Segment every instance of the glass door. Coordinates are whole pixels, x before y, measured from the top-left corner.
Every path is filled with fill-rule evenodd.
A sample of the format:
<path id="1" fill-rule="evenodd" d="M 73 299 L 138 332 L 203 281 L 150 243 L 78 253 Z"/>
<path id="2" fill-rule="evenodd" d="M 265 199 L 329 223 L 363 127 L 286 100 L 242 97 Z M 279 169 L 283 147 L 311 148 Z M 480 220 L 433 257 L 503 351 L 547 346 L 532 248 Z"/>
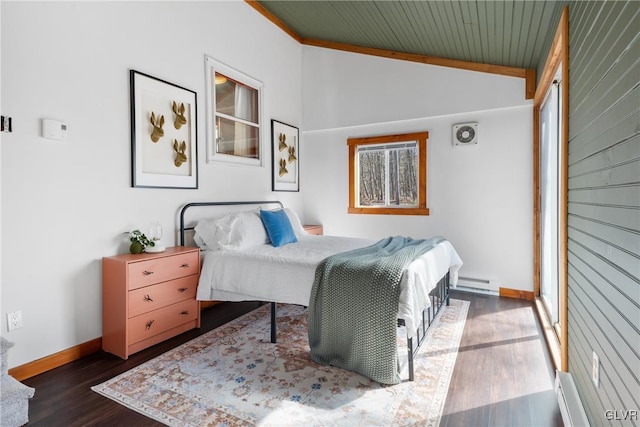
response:
<path id="1" fill-rule="evenodd" d="M 561 143 L 560 139 L 561 131 L 561 106 L 560 102 L 562 86 L 557 78 L 550 87 L 540 110 L 540 250 L 540 293 L 551 322 L 558 333 L 559 323 L 559 285 L 560 281 L 559 272 L 559 221 L 560 205 L 559 201 L 561 176 L 560 162 L 561 154 Z"/>

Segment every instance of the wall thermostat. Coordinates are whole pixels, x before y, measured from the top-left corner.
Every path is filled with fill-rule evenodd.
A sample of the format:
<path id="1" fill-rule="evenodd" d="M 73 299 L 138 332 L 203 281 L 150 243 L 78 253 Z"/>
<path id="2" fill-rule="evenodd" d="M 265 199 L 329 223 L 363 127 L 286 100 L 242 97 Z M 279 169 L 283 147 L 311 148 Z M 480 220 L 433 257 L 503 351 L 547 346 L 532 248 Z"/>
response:
<path id="1" fill-rule="evenodd" d="M 67 125 L 61 121 L 50 119 L 42 119 L 42 137 L 48 139 L 59 140 L 66 139 L 67 133 Z"/>

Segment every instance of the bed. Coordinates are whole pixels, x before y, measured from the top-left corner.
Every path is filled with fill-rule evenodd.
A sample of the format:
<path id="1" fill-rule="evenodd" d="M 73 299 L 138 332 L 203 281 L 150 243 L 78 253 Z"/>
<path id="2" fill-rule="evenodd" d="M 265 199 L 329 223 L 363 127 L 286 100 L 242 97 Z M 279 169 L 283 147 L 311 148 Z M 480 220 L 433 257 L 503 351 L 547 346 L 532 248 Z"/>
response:
<path id="1" fill-rule="evenodd" d="M 196 298 L 202 301 L 263 301 L 271 303 L 271 341 L 275 343 L 277 338 L 276 324 L 277 302 L 309 306 L 317 266 L 328 257 L 368 247 L 375 244 L 378 240 L 335 236 L 319 236 L 306 233 L 295 213 L 285 207 L 278 201 L 250 201 L 246 202 L 202 202 L 186 204 L 180 212 L 180 244 L 184 246 L 187 240 L 187 234 L 191 231 L 193 242 L 202 249 L 202 268 Z M 449 289 L 456 284 L 458 271 L 463 263 L 451 243 L 443 239 L 430 250 L 413 260 L 403 271 L 396 317 L 398 325 L 407 328 L 407 356 L 409 380 L 413 380 L 413 358 L 424 338 L 428 327 L 442 305 L 449 304 Z M 259 209 L 285 212 L 295 235 L 295 242 L 276 247 L 269 241 L 269 236 L 260 220 Z M 198 219 L 186 222 L 187 213 L 195 209 L 200 211 L 202 216 Z M 231 212 L 215 213 L 220 207 L 231 208 Z M 212 208 L 212 213 L 202 214 Z"/>

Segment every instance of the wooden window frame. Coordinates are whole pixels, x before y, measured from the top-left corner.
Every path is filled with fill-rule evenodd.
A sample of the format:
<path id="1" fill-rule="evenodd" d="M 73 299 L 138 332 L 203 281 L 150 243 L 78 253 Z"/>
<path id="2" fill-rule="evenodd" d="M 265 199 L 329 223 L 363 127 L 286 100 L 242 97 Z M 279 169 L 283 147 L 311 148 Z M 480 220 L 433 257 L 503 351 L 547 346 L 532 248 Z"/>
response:
<path id="1" fill-rule="evenodd" d="M 534 253 L 534 292 L 538 314 L 545 332 L 546 340 L 556 369 L 563 371 L 568 371 L 568 187 L 568 151 L 569 129 L 569 7 L 565 6 L 560 20 L 534 97 L 533 120 L 533 179 Z M 563 89 L 560 101 L 562 114 L 561 121 L 562 131 L 560 136 L 561 156 L 559 160 L 563 178 L 560 183 L 559 224 L 559 258 L 558 262 L 559 276 L 559 317 L 560 331 L 559 335 L 551 324 L 540 300 L 541 261 L 540 252 L 540 217 L 541 213 L 540 192 L 540 109 L 545 95 L 552 84 L 557 70 L 561 67 Z"/>
<path id="2" fill-rule="evenodd" d="M 347 142 L 349 154 L 349 203 L 348 214 L 372 214 L 395 215 L 429 215 L 429 210 L 427 207 L 427 143 L 429 132 L 418 132 L 416 133 L 376 136 L 372 137 L 349 138 Z M 409 208 L 397 207 L 363 207 L 357 205 L 356 183 L 357 181 L 357 152 L 358 146 L 365 145 L 403 142 L 416 141 L 418 148 L 418 206 Z"/>

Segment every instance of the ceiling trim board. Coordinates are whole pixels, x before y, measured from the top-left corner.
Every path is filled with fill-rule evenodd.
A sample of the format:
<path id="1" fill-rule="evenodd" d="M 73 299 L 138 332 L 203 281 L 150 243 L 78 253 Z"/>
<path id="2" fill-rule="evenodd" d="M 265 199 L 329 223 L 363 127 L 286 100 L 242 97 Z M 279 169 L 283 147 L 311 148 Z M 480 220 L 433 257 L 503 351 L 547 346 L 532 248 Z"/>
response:
<path id="1" fill-rule="evenodd" d="M 526 78 L 526 69 L 467 61 L 444 58 L 426 55 L 406 53 L 397 51 L 365 47 L 323 40 L 302 38 L 302 43 L 307 45 L 345 51 L 407 61 L 462 69 L 503 75 L 513 77 Z"/>
<path id="2" fill-rule="evenodd" d="M 527 69 L 525 79 L 525 99 L 534 99 L 536 91 L 536 69 Z"/>
<path id="3" fill-rule="evenodd" d="M 295 40 L 302 44 L 302 38 L 277 17 L 270 12 L 259 3 L 255 0 L 245 0 L 245 3 L 254 9 L 270 21 Z"/>

